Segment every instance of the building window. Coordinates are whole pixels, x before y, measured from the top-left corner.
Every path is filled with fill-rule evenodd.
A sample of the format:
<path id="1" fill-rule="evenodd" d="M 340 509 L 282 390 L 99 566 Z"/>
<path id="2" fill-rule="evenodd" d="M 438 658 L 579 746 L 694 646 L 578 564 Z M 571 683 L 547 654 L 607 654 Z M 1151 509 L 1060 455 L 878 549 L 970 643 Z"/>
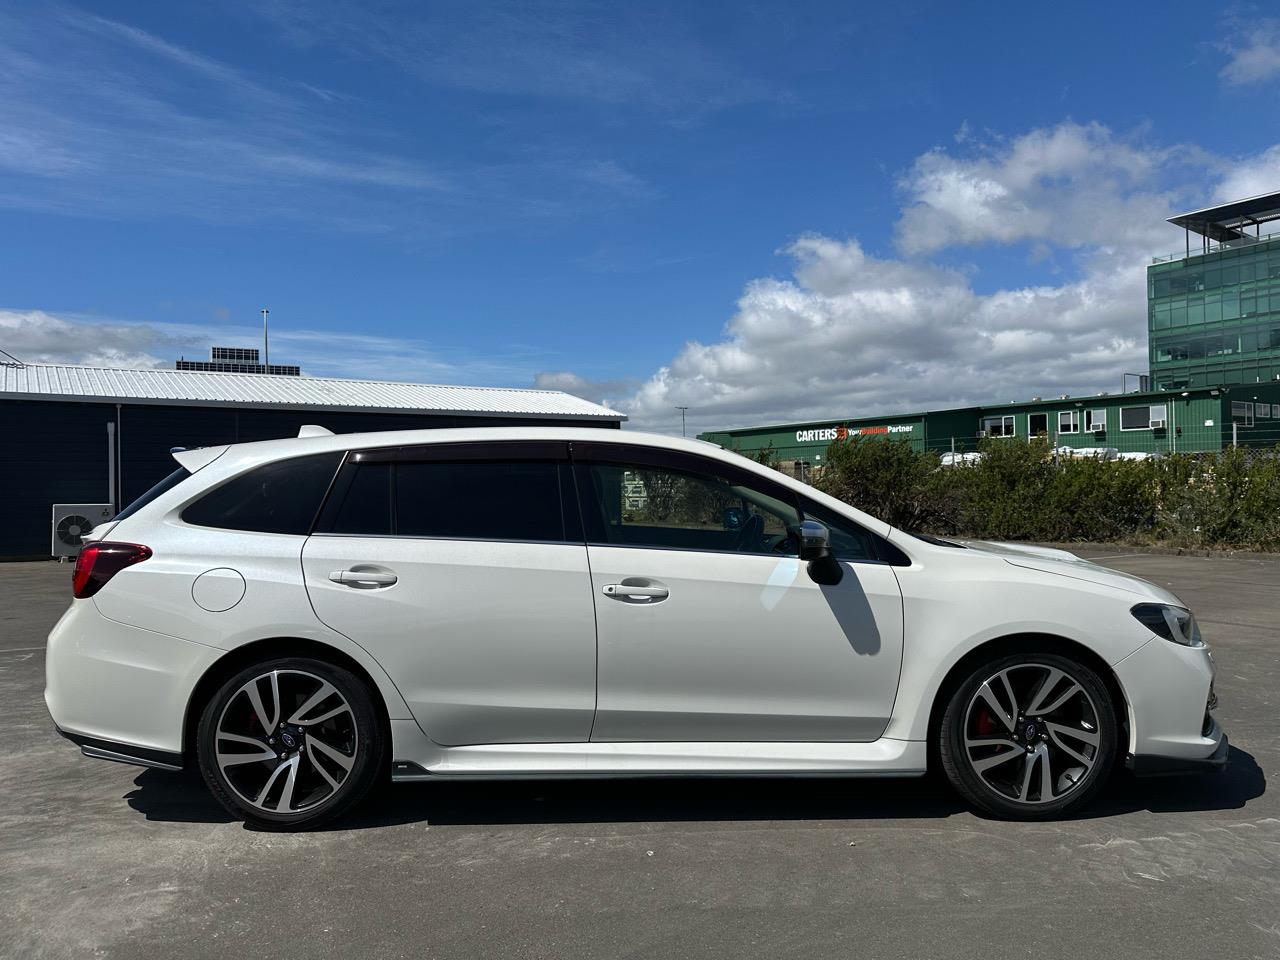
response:
<path id="1" fill-rule="evenodd" d="M 1272 415 L 1272 409 L 1271 405 L 1263 403 L 1259 403 L 1255 405 L 1255 415 L 1257 419 L 1270 418 Z"/>
<path id="2" fill-rule="evenodd" d="M 1058 414 L 1058 434 L 1073 434 L 1079 432 L 1079 412 L 1075 410 L 1063 411 Z"/>
<path id="3" fill-rule="evenodd" d="M 1029 435 L 1033 437 L 1048 435 L 1048 413 L 1034 413 L 1029 415 Z"/>
<path id="4" fill-rule="evenodd" d="M 1153 429 L 1164 429 L 1167 424 L 1167 408 L 1165 404 L 1147 406 L 1120 408 L 1120 429 L 1124 431 Z"/>
<path id="5" fill-rule="evenodd" d="M 1105 409 L 1091 409 L 1085 411 L 1085 431 L 1094 433 L 1105 432 L 1107 418 Z"/>
<path id="6" fill-rule="evenodd" d="M 995 437 L 1015 437 L 1014 419 L 1012 415 L 984 417 L 981 421 L 981 430 L 984 435 Z"/>
<path id="7" fill-rule="evenodd" d="M 1231 404 L 1231 414 L 1233 422 L 1246 426 L 1253 426 L 1255 421 L 1254 418 L 1254 404 L 1250 402 L 1233 401 Z"/>

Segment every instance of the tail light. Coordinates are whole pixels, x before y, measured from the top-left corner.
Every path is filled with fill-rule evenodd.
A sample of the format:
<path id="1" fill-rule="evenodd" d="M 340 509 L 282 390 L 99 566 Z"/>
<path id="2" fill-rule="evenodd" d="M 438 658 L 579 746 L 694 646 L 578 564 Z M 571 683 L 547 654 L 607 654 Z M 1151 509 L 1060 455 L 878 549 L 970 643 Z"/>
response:
<path id="1" fill-rule="evenodd" d="M 104 542 L 93 542 L 83 545 L 78 555 L 73 574 L 73 593 L 75 598 L 81 599 L 93 596 L 117 573 L 124 568 L 146 560 L 152 556 L 152 550 L 145 545 L 108 541 Z"/>

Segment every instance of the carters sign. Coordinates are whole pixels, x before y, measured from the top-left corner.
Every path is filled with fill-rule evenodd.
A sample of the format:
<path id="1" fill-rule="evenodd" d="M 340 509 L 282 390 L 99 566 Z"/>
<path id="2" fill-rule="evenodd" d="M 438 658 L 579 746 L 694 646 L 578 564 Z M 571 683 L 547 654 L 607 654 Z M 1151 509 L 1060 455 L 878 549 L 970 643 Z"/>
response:
<path id="1" fill-rule="evenodd" d="M 847 428 L 843 426 L 804 429 L 796 431 L 796 441 L 800 443 L 817 442 L 828 442 L 845 439 L 850 435 L 872 435 L 909 434 L 913 432 L 914 427 L 910 424 L 871 426 L 856 428 Z"/>

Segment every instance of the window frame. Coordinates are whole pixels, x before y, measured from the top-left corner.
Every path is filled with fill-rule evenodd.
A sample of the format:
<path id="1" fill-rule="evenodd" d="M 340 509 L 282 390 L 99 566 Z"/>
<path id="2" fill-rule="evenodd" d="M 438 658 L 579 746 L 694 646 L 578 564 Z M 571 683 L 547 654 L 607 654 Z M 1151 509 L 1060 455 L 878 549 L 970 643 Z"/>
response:
<path id="1" fill-rule="evenodd" d="M 980 418 L 980 430 L 982 435 L 987 437 L 1006 438 L 1016 437 L 1016 417 L 1012 414 L 1006 415 L 991 415 Z M 1008 421 L 1009 433 L 992 434 L 987 424 L 995 420 L 1000 420 L 1002 432 L 1006 421 Z"/>
<path id="2" fill-rule="evenodd" d="M 1246 427 L 1253 427 L 1255 424 L 1255 404 L 1251 401 L 1234 401 L 1231 402 L 1231 413 L 1230 411 L 1231 422 Z M 1236 409 L 1237 405 L 1243 407 L 1244 409 L 1241 415 L 1244 419 L 1237 419 Z"/>
<path id="3" fill-rule="evenodd" d="M 1146 405 L 1135 405 L 1120 408 L 1120 417 L 1119 428 L 1121 432 L 1138 432 L 1143 430 L 1168 429 L 1168 404 L 1148 404 Z M 1139 427 L 1124 427 L 1124 413 L 1129 410 L 1145 410 L 1147 414 L 1146 425 Z M 1166 426 L 1159 428 L 1151 427 L 1152 419 L 1162 419 Z M 1152 417 L 1152 411 L 1158 408 L 1162 408 L 1165 415 L 1161 418 Z"/>

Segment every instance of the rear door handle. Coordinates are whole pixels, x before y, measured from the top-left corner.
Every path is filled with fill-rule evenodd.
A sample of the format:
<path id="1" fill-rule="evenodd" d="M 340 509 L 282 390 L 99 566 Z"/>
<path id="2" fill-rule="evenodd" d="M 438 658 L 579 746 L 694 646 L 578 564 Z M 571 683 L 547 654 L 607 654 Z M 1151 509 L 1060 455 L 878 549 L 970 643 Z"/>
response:
<path id="1" fill-rule="evenodd" d="M 647 600 L 655 602 L 666 599 L 669 595 L 669 591 L 665 586 L 657 585 L 641 585 L 624 583 L 605 584 L 601 591 L 607 596 L 627 600 Z"/>
<path id="2" fill-rule="evenodd" d="M 368 570 L 350 569 L 330 572 L 328 580 L 342 585 L 365 589 L 384 587 L 394 585 L 399 579 L 394 573 Z"/>

